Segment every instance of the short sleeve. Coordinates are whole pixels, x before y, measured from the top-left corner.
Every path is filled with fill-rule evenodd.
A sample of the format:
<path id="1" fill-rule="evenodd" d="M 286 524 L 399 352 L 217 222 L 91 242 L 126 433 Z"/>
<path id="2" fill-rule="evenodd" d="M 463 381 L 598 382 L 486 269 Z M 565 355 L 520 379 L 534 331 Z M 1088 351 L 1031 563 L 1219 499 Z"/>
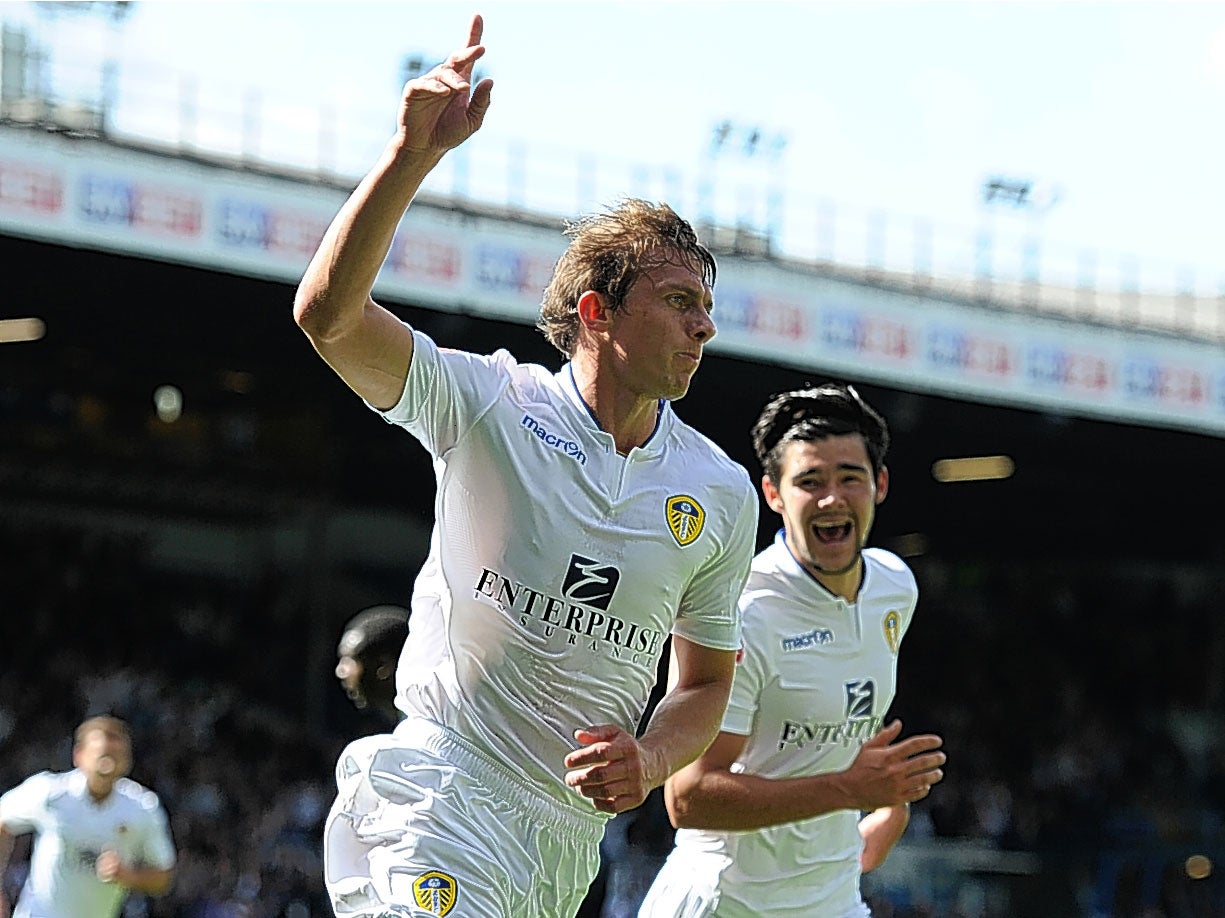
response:
<path id="1" fill-rule="evenodd" d="M 740 646 L 740 617 L 738 605 L 740 595 L 747 580 L 754 553 L 758 514 L 758 502 L 746 476 L 744 498 L 733 522 L 723 549 L 703 568 L 692 579 L 681 601 L 677 620 L 672 630 L 674 634 L 706 647 L 723 650 L 738 650 Z"/>
<path id="2" fill-rule="evenodd" d="M 45 819 L 46 803 L 52 778 L 51 772 L 43 772 L 30 777 L 25 781 L 0 797 L 0 821 L 7 830 L 15 834 L 41 831 Z"/>
<path id="3" fill-rule="evenodd" d="M 141 856 L 145 866 L 161 870 L 167 870 L 173 868 L 176 862 L 176 853 L 170 831 L 166 813 L 155 795 L 149 792 L 150 800 L 146 803 L 147 825 L 143 848 Z"/>
<path id="4" fill-rule="evenodd" d="M 403 393 L 396 405 L 384 412 L 374 408 L 385 420 L 409 430 L 437 458 L 453 447 L 493 404 L 510 382 L 510 370 L 518 364 L 504 349 L 487 356 L 456 350 L 440 348 L 426 335 L 414 329 L 414 351 Z"/>
<path id="5" fill-rule="evenodd" d="M 744 628 L 743 641 L 737 660 L 731 692 L 721 727 L 721 731 L 746 736 L 752 733 L 759 709 L 761 693 L 769 678 L 769 656 L 766 648 L 754 639 L 769 630 L 760 628 Z M 753 613 L 753 594 L 749 593 L 742 598 L 740 608 L 743 618 L 749 618 Z"/>

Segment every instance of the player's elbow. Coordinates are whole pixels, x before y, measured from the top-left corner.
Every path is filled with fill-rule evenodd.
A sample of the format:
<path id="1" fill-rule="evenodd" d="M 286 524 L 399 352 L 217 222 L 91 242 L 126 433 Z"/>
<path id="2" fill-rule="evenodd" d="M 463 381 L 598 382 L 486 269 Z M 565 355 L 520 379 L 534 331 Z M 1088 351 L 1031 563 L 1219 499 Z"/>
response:
<path id="1" fill-rule="evenodd" d="M 694 822 L 697 808 L 694 804 L 692 789 L 683 780 L 674 776 L 666 782 L 664 790 L 664 798 L 669 820 L 674 829 L 691 828 L 702 828 Z"/>
<path id="2" fill-rule="evenodd" d="M 329 312 L 324 306 L 321 298 L 305 284 L 298 288 L 293 305 L 293 319 L 300 329 L 313 339 L 326 334 L 332 323 L 329 319 Z"/>

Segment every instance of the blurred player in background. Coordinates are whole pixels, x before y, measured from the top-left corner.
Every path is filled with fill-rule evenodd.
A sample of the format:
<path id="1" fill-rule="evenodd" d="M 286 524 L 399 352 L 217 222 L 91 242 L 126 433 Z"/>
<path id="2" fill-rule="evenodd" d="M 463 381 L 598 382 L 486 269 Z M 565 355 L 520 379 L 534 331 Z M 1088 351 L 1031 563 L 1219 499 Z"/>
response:
<path id="1" fill-rule="evenodd" d="M 707 751 L 668 781 L 665 795 L 676 833 L 675 846 L 638 913 L 646 918 L 850 917 L 870 915 L 860 893 L 860 875 L 882 863 L 908 824 L 910 802 L 924 798 L 943 775 L 940 737 L 922 734 L 899 742 L 901 722 L 883 723 L 895 692 L 898 652 L 917 603 L 916 579 L 902 560 L 884 549 L 865 548 L 877 507 L 886 497 L 889 480 L 884 460 L 890 440 L 885 420 L 849 385 L 829 384 L 778 395 L 765 406 L 752 431 L 754 448 L 763 470 L 762 491 L 769 506 L 784 523 L 774 543 L 756 557 L 742 598 L 743 648 L 721 733 Z"/>
<path id="2" fill-rule="evenodd" d="M 41 772 L 0 797 L 0 877 L 7 868 L 16 835 L 36 832 L 27 879 L 12 918 L 56 918 L 76 916 L 115 918 L 130 890 L 154 896 L 166 894 L 172 882 L 175 854 L 166 816 L 155 794 L 126 777 L 133 761 L 127 725 L 114 717 L 90 717 L 77 728 L 73 753 L 74 770 L 64 773 Z M 9 905 L 0 890 L 0 918 L 9 916 Z"/>
<path id="3" fill-rule="evenodd" d="M 476 918 L 561 918 L 575 913 L 598 867 L 598 844 L 610 815 L 636 807 L 675 770 L 693 760 L 718 733 L 740 641 L 736 602 L 752 559 L 758 501 L 746 471 L 676 417 L 668 403 L 685 395 L 715 328 L 711 314 L 716 263 L 688 224 L 667 207 L 634 200 L 568 227 L 570 242 L 545 293 L 540 328 L 569 361 L 557 375 L 500 351 L 488 357 L 441 348 L 371 300 L 370 291 L 416 190 L 443 155 L 479 129 L 490 104 L 492 81 L 469 85 L 484 25 L 474 16 L 466 46 L 405 87 L 396 135 L 332 222 L 298 289 L 294 317 L 321 356 L 367 404 L 417 437 L 434 458 L 437 478 L 436 518 L 429 556 L 414 586 L 411 633 L 400 661 L 397 704 L 408 716 L 373 754 L 367 741 L 345 750 L 338 765 L 338 796 L 325 830 L 325 877 L 337 915 L 446 914 Z M 672 637 L 671 688 L 640 738 L 635 736 L 669 633 Z"/>
<path id="4" fill-rule="evenodd" d="M 334 673 L 348 697 L 359 710 L 369 710 L 384 718 L 390 727 L 402 717 L 395 704 L 396 669 L 400 654 L 409 633 L 409 611 L 403 607 L 383 604 L 362 610 L 345 624 L 337 649 L 338 663 Z"/>

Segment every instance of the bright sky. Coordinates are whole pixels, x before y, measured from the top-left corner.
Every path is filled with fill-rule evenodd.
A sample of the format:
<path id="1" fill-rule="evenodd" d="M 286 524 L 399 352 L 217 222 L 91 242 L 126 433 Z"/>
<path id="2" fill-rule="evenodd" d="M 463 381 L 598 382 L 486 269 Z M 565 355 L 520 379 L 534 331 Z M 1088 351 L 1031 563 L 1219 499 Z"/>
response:
<path id="1" fill-rule="evenodd" d="M 394 123 L 402 60 L 415 53 L 436 62 L 464 39 L 471 12 L 485 15 L 486 72 L 495 79 L 494 102 L 484 131 L 468 143 L 493 148 L 521 142 L 529 148 L 674 167 L 683 182 L 784 187 L 793 212 L 821 195 L 839 202 L 840 213 L 873 208 L 971 228 L 984 220 L 980 186 L 994 173 L 1030 179 L 1059 190 L 1059 199 L 1041 216 L 996 215 L 995 221 L 1025 221 L 1050 240 L 1153 260 L 1199 264 L 1215 285 L 1225 281 L 1221 226 L 1225 200 L 1225 2 L 1031 3 L 523 2 L 178 2 L 143 0 L 107 40 L 124 76 L 144 87 L 173 85 L 186 73 L 213 90 L 257 87 L 280 119 L 272 133 L 288 135 L 300 104 L 302 128 L 318 141 L 313 111 L 325 105 L 372 138 L 351 168 L 363 172 Z M 712 127 L 725 118 L 787 140 L 780 158 L 709 157 Z M 5 19 L 34 22 L 57 46 L 99 47 L 98 33 L 73 35 L 72 17 L 12 1 L 0 4 Z M 359 131 L 342 127 L 340 146 Z"/>

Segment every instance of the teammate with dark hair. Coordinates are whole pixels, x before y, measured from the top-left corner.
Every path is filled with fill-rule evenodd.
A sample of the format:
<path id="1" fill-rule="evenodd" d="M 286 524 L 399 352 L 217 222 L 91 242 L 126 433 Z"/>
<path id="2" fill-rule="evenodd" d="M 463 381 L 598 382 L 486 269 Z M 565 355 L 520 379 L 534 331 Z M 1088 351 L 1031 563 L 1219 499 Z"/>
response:
<path id="1" fill-rule="evenodd" d="M 828 384 L 779 394 L 767 403 L 751 432 L 763 473 L 761 488 L 767 503 L 784 521 L 774 544 L 756 556 L 741 600 L 743 647 L 721 732 L 706 752 L 667 781 L 665 796 L 677 843 L 642 905 L 639 918 L 790 918 L 794 916 L 861 918 L 870 914 L 860 892 L 860 875 L 883 862 L 909 822 L 909 803 L 922 799 L 943 776 L 939 736 L 921 735 L 899 741 L 901 722 L 884 723 L 895 692 L 898 653 L 918 600 L 915 580 L 903 560 L 884 550 L 865 547 L 879 505 L 888 492 L 886 421 L 850 385 Z"/>
<path id="2" fill-rule="evenodd" d="M 394 724 L 400 715 L 395 705 L 395 675 L 399 656 L 409 632 L 409 610 L 399 606 L 385 604 L 371 607 L 360 612 L 346 623 L 337 647 L 338 662 L 335 673 L 350 700 L 360 710 L 370 709 L 386 717 Z"/>

